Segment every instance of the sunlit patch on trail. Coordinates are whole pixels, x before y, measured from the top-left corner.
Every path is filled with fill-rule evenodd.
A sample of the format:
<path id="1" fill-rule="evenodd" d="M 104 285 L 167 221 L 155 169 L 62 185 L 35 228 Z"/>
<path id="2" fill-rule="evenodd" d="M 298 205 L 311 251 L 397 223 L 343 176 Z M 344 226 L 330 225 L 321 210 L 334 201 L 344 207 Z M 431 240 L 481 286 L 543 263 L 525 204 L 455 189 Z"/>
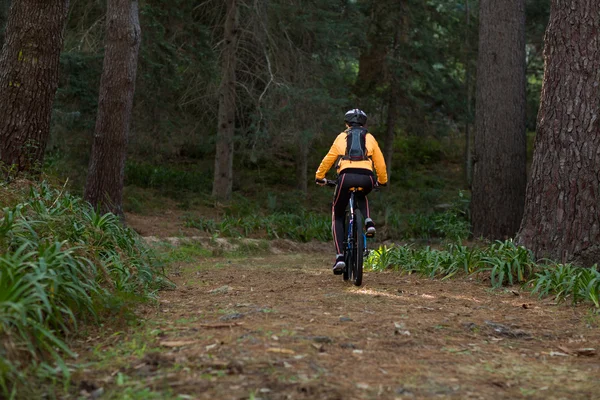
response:
<path id="1" fill-rule="evenodd" d="M 375 296 L 379 297 L 381 296 L 390 298 L 401 299 L 405 300 L 406 298 L 405 297 L 383 291 L 373 290 L 375 289 L 360 288 L 362 289 L 350 290 L 354 293 L 358 293 L 356 294 Z"/>
<path id="2" fill-rule="evenodd" d="M 327 275 L 330 275 L 331 273 L 330 271 L 324 271 L 319 269 L 313 269 L 303 268 L 303 269 L 302 273 L 305 274 L 309 275 L 318 276 L 324 275 L 325 272 L 326 272 Z"/>

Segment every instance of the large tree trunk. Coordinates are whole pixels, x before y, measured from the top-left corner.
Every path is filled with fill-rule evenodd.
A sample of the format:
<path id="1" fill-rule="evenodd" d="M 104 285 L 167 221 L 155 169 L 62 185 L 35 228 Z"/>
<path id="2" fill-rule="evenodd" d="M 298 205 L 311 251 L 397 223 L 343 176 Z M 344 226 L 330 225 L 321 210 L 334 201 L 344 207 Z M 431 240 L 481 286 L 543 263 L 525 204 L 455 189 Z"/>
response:
<path id="1" fill-rule="evenodd" d="M 117 215 L 123 216 L 122 201 L 126 153 L 136 79 L 138 56 L 141 38 L 137 0 L 108 0 L 107 5 L 106 40 L 103 70 L 100 85 L 99 101 L 94 138 L 84 197 L 93 205 L 99 207 L 102 212 L 109 211 Z"/>
<path id="2" fill-rule="evenodd" d="M 0 49 L 1 49 L 4 42 L 4 34 L 8 17 L 8 12 L 10 4 L 10 0 L 0 0 Z"/>
<path id="3" fill-rule="evenodd" d="M 5 40 L 0 57 L 0 164 L 15 171 L 35 171 L 42 165 L 44 153 L 49 136 L 50 122 L 53 103 L 58 84 L 59 59 L 63 41 L 63 32 L 68 10 L 68 0 L 22 0 L 13 2 L 9 12 Z"/>
<path id="4" fill-rule="evenodd" d="M 525 0 L 481 0 L 480 5 L 479 51 L 477 77 L 475 150 L 471 206 L 473 230 L 474 236 L 492 239 L 501 239 L 514 236 L 519 228 L 524 206 L 526 179 L 525 93 Z"/>
<path id="5" fill-rule="evenodd" d="M 237 26 L 237 16 L 238 12 L 236 0 L 227 0 L 227 12 L 224 29 L 224 47 L 222 57 L 222 79 L 220 84 L 217 140 L 214 177 L 212 194 L 217 200 L 228 201 L 231 197 L 233 178 L 233 162 L 236 102 L 236 95 L 235 91 L 236 81 L 235 72 L 236 68 Z"/>
<path id="6" fill-rule="evenodd" d="M 545 37 L 545 69 L 531 174 L 527 189 L 525 211 L 518 238 L 519 242 L 532 250 L 538 258 L 546 257 L 564 262 L 573 262 L 587 266 L 600 262 L 600 186 L 599 182 L 600 166 L 600 129 L 599 125 L 600 103 L 600 42 L 598 34 L 600 30 L 600 15 L 597 0 L 582 0 L 575 3 L 552 0 L 551 14 Z"/>

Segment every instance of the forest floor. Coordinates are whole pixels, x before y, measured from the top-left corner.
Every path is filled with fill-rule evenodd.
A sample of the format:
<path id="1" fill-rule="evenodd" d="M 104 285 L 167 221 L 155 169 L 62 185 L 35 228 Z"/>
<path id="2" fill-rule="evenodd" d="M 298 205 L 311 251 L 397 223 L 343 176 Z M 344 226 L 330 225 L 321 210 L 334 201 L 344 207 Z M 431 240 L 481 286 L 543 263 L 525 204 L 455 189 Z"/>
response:
<path id="1" fill-rule="evenodd" d="M 89 337 L 75 343 L 80 369 L 73 375 L 80 398 L 139 399 L 493 399 L 596 399 L 600 390 L 600 316 L 587 305 L 557 304 L 550 298 L 540 300 L 517 287 L 494 290 L 476 278 L 461 277 L 443 281 L 392 272 L 366 272 L 363 287 L 355 287 L 330 272 L 331 257 L 330 244 L 302 245 L 279 241 L 253 255 L 230 252 L 198 255 L 172 266 L 168 274 L 178 287 L 161 292 L 158 303 L 138 309 L 139 325 L 118 330 L 114 327 L 89 332 Z M 176 216 L 146 217 L 129 215 L 129 224 L 145 236 L 164 237 L 181 232 Z"/>

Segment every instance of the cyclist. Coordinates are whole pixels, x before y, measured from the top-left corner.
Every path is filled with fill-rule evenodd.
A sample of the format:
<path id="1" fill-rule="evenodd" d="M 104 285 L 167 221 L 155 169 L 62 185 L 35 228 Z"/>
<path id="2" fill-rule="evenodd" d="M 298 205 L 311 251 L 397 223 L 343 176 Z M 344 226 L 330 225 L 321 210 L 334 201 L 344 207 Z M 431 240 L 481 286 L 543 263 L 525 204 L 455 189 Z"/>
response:
<path id="1" fill-rule="evenodd" d="M 338 184 L 335 190 L 332 211 L 332 228 L 336 253 L 335 261 L 332 269 L 335 274 L 341 274 L 345 267 L 343 251 L 345 212 L 350 196 L 349 188 L 360 187 L 362 191 L 357 191 L 355 196 L 358 206 L 365 217 L 366 233 L 368 237 L 373 237 L 376 231 L 374 223 L 370 217 L 367 196 L 376 185 L 387 185 L 387 172 L 384 157 L 374 136 L 364 129 L 364 139 L 360 143 L 363 148 L 365 158 L 358 160 L 352 160 L 347 155 L 350 146 L 348 137 L 353 129 L 365 127 L 367 120 L 367 116 L 361 109 L 353 109 L 346 112 L 344 119 L 347 129 L 338 135 L 326 156 L 322 160 L 316 172 L 316 183 L 320 185 L 326 185 L 325 175 L 337 161 Z M 374 179 L 373 166 L 377 175 L 377 180 Z"/>

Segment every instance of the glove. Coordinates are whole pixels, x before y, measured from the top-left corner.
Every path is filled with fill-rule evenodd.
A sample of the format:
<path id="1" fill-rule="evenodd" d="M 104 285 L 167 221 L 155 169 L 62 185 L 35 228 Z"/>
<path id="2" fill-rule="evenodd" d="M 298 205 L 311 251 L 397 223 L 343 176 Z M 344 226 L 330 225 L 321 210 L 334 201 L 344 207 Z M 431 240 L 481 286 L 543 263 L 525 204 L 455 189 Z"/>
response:
<path id="1" fill-rule="evenodd" d="M 320 186 L 325 186 L 326 184 L 326 179 L 315 179 L 315 183 Z"/>

